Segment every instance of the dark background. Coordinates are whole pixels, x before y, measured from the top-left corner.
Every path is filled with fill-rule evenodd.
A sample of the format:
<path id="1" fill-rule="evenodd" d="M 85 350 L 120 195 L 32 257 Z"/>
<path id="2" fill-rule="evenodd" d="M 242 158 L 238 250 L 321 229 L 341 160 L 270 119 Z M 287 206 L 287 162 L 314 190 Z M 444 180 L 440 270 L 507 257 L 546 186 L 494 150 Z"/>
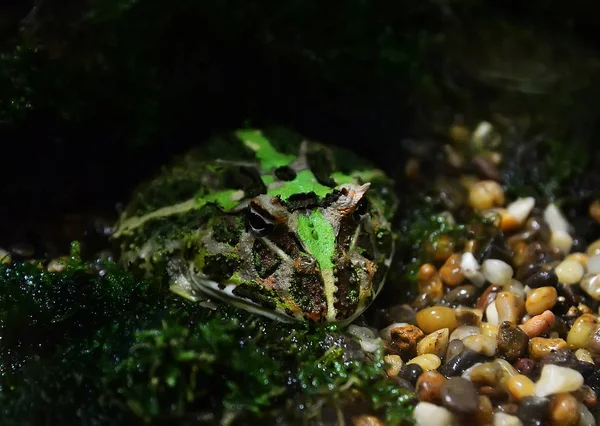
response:
<path id="1" fill-rule="evenodd" d="M 213 133 L 243 125 L 285 124 L 313 138 L 349 147 L 368 157 L 393 174 L 397 174 L 407 155 L 405 139 L 417 140 L 433 157 L 447 136 L 448 125 L 457 120 L 471 124 L 503 114 L 524 123 L 525 135 L 542 131 L 566 145 L 577 144 L 596 156 L 599 91 L 597 19 L 586 1 L 480 1 L 438 0 L 406 1 L 230 0 L 178 1 L 138 0 L 72 1 L 42 0 L 4 2 L 0 8 L 0 133 L 3 183 L 0 188 L 0 248 L 23 242 L 32 244 L 39 254 L 55 255 L 66 250 L 68 241 L 101 232 L 115 217 L 118 202 L 125 202 L 134 185 L 172 157 Z"/>

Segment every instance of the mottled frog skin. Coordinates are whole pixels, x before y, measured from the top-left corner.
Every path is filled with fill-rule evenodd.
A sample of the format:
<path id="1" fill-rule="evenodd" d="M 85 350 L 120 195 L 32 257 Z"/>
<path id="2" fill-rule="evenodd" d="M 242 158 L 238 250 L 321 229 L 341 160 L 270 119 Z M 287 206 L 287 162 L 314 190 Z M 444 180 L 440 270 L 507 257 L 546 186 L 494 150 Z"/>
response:
<path id="1" fill-rule="evenodd" d="M 150 275 L 166 270 L 170 279 L 172 291 L 193 300 L 219 300 L 274 319 L 347 324 L 358 316 L 373 300 L 382 288 L 394 251 L 394 239 L 391 222 L 397 206 L 391 180 L 382 172 L 350 152 L 304 139 L 300 135 L 282 128 L 244 129 L 216 136 L 176 161 L 135 192 L 134 197 L 119 218 L 113 236 L 120 248 L 120 263 Z"/>

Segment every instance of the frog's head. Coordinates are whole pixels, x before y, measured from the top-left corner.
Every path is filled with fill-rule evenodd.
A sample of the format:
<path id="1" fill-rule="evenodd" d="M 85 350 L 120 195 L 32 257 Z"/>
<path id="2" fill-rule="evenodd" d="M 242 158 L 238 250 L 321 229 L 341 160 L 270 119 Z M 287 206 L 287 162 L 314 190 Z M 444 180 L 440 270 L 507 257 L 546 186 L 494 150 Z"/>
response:
<path id="1" fill-rule="evenodd" d="M 393 241 L 386 221 L 376 202 L 369 201 L 369 183 L 359 184 L 348 183 L 335 187 L 323 197 L 318 197 L 314 192 L 296 193 L 293 197 L 283 198 L 284 184 L 277 191 L 256 196 L 232 211 L 217 216 L 200 230 L 200 245 L 191 276 L 199 290 L 261 314 L 281 319 L 347 323 L 360 314 L 369 304 L 381 289 L 393 250 Z M 228 229 L 238 236 L 224 241 L 222 229 Z"/>

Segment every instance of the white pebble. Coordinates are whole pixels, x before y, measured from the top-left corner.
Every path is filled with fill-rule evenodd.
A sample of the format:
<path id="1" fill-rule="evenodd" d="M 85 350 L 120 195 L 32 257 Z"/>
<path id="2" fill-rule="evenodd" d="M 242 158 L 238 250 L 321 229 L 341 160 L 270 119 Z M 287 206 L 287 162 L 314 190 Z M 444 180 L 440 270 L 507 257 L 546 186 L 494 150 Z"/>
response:
<path id="1" fill-rule="evenodd" d="M 482 267 L 482 271 L 486 279 L 492 283 L 503 286 L 509 284 L 514 272 L 512 267 L 504 261 L 496 259 L 486 259 L 483 263 Z"/>
<path id="2" fill-rule="evenodd" d="M 461 340 L 469 336 L 475 335 L 480 333 L 480 327 L 463 325 L 464 326 L 459 326 L 450 334 L 449 341 L 451 341 L 456 339 Z"/>
<path id="3" fill-rule="evenodd" d="M 600 255 L 594 255 L 588 258 L 587 267 L 587 272 L 596 274 L 600 273 Z"/>
<path id="4" fill-rule="evenodd" d="M 566 392 L 572 392 L 580 388 L 584 383 L 584 378 L 579 372 L 573 369 L 551 364 L 546 364 L 542 369 L 540 378 L 535 384 L 535 395 L 543 397 L 554 394 Z"/>
<path id="5" fill-rule="evenodd" d="M 524 299 L 525 299 L 526 295 L 526 288 L 530 288 L 529 287 L 525 286 L 519 281 L 515 279 L 511 279 L 510 283 L 508 285 L 504 286 L 504 290 L 516 294 Z"/>
<path id="6" fill-rule="evenodd" d="M 494 417 L 493 426 L 522 426 L 523 424 L 517 416 L 511 415 L 501 412 L 495 412 Z"/>
<path id="7" fill-rule="evenodd" d="M 543 214 L 544 219 L 552 231 L 562 231 L 568 233 L 572 231 L 572 227 L 562 213 L 556 204 L 550 203 L 546 208 Z"/>
<path id="8" fill-rule="evenodd" d="M 580 288 L 591 297 L 596 300 L 600 300 L 600 274 L 585 274 L 581 280 L 579 284 Z"/>
<path id="9" fill-rule="evenodd" d="M 347 329 L 348 333 L 356 337 L 362 349 L 366 352 L 374 352 L 382 346 L 383 342 L 381 338 L 376 337 L 375 333 L 369 328 L 355 325 L 351 325 Z"/>
<path id="10" fill-rule="evenodd" d="M 404 326 L 409 325 L 408 323 L 404 322 L 398 322 L 390 325 L 379 331 L 379 336 L 385 340 L 390 341 L 391 339 L 391 330 L 397 327 L 401 327 Z"/>
<path id="11" fill-rule="evenodd" d="M 574 284 L 579 282 L 583 276 L 585 272 L 583 265 L 575 260 L 569 259 L 564 260 L 555 268 L 555 272 L 559 281 L 560 282 L 566 284 Z"/>
<path id="12" fill-rule="evenodd" d="M 458 424 L 458 420 L 454 414 L 446 408 L 427 402 L 421 401 L 414 407 L 413 416 L 417 426 L 452 426 Z"/>
<path id="13" fill-rule="evenodd" d="M 469 252 L 465 252 L 461 258 L 461 269 L 465 277 L 473 284 L 478 287 L 480 287 L 485 283 L 485 279 L 484 275 L 480 272 L 480 266 L 473 254 Z"/>
<path id="14" fill-rule="evenodd" d="M 487 356 L 492 356 L 496 353 L 497 345 L 497 339 L 479 334 L 475 335 L 468 336 L 463 339 L 463 343 L 465 347 L 478 353 Z"/>
<path id="15" fill-rule="evenodd" d="M 485 312 L 486 314 L 486 321 L 490 323 L 495 325 L 499 325 L 499 315 L 496 306 L 495 301 L 488 305 Z"/>
<path id="16" fill-rule="evenodd" d="M 535 199 L 532 197 L 527 197 L 523 198 L 520 198 L 511 203 L 507 207 L 507 214 L 515 218 L 519 224 L 524 223 L 527 218 L 535 205 Z"/>
<path id="17" fill-rule="evenodd" d="M 569 253 L 573 245 L 573 239 L 569 233 L 565 231 L 560 230 L 556 230 L 551 232 L 551 237 L 549 243 L 550 247 L 558 249 L 564 256 Z"/>
<path id="18" fill-rule="evenodd" d="M 481 147 L 487 139 L 491 134 L 493 130 L 492 124 L 486 121 L 481 121 L 478 125 L 472 134 L 472 140 L 476 145 Z"/>
<path id="19" fill-rule="evenodd" d="M 596 421 L 593 414 L 590 411 L 584 404 L 580 403 L 579 405 L 580 419 L 579 426 L 596 426 Z"/>

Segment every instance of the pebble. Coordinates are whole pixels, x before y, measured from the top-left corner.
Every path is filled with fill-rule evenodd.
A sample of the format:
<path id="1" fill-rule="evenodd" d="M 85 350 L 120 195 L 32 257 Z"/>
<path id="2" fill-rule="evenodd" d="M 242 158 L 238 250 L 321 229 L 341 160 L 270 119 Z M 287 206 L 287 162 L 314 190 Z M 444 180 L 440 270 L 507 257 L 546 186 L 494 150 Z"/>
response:
<path id="1" fill-rule="evenodd" d="M 467 251 L 462 255 L 460 264 L 461 270 L 464 276 L 475 286 L 480 287 L 485 283 L 485 277 L 480 270 L 480 266 L 476 259 L 472 253 Z"/>
<path id="2" fill-rule="evenodd" d="M 508 214 L 516 219 L 519 224 L 523 224 L 526 220 L 535 205 L 535 199 L 532 197 L 526 197 L 524 198 L 520 198 L 516 200 L 509 204 L 506 208 Z"/>
<path id="3" fill-rule="evenodd" d="M 496 339 L 498 335 L 499 330 L 499 326 L 497 325 L 486 322 L 482 323 L 481 323 L 479 327 L 482 335 L 495 338 Z"/>
<path id="4" fill-rule="evenodd" d="M 482 323 L 483 313 L 480 309 L 470 308 L 460 306 L 454 309 L 458 325 L 480 326 Z"/>
<path id="5" fill-rule="evenodd" d="M 580 426 L 596 426 L 596 420 L 593 415 L 590 411 L 585 405 L 580 403 L 579 405 L 580 419 Z"/>
<path id="6" fill-rule="evenodd" d="M 579 403 L 570 393 L 559 393 L 552 398 L 549 405 L 549 415 L 552 425 L 571 426 L 576 426 L 579 422 L 580 418 Z"/>
<path id="7" fill-rule="evenodd" d="M 589 246 L 588 246 L 586 251 L 587 255 L 591 257 L 596 255 L 600 255 L 600 239 L 593 241 Z"/>
<path id="8" fill-rule="evenodd" d="M 582 349 L 577 349 L 574 354 L 575 356 L 579 361 L 586 362 L 593 364 L 595 364 L 592 356 L 590 352 L 586 349 L 580 348 Z"/>
<path id="9" fill-rule="evenodd" d="M 455 313 L 451 308 L 442 306 L 434 306 L 422 310 L 417 313 L 416 318 L 417 325 L 426 333 L 431 333 L 434 331 L 444 328 L 448 328 L 449 330 L 453 330 L 457 327 L 457 323 Z"/>
<path id="10" fill-rule="evenodd" d="M 567 341 L 569 348 L 575 350 L 581 348 L 587 348 L 589 345 L 591 340 L 591 336 L 595 333 L 598 328 L 598 321 L 595 315 L 589 314 L 583 314 L 576 319 L 573 324 L 567 335 L 566 341 Z"/>
<path id="11" fill-rule="evenodd" d="M 505 201 L 504 191 L 498 183 L 492 180 L 483 180 L 477 182 L 470 188 L 469 195 L 469 203 L 475 210 L 486 210 L 494 207 L 498 207 L 503 205 Z"/>
<path id="12" fill-rule="evenodd" d="M 488 425 L 492 424 L 493 420 L 493 407 L 489 397 L 481 395 L 479 397 L 477 410 L 475 414 L 475 425 Z"/>
<path id="13" fill-rule="evenodd" d="M 556 204 L 550 203 L 544 211 L 543 216 L 545 221 L 548 225 L 552 231 L 559 231 L 570 232 L 572 229 L 572 227 Z"/>
<path id="14" fill-rule="evenodd" d="M 485 311 L 487 323 L 488 322 L 492 324 L 497 325 L 500 323 L 499 318 L 499 316 L 495 301 L 488 305 Z"/>
<path id="15" fill-rule="evenodd" d="M 495 300 L 495 303 L 498 314 L 498 320 L 500 323 L 504 321 L 509 321 L 514 323 L 518 323 L 525 312 L 525 302 L 522 298 L 511 292 L 504 291 L 499 293 Z"/>
<path id="16" fill-rule="evenodd" d="M 496 385 L 502 378 L 504 374 L 501 367 L 497 363 L 491 362 L 487 362 L 474 365 L 463 372 L 462 377 L 471 381 L 478 386 L 487 385 Z"/>
<path id="17" fill-rule="evenodd" d="M 526 298 L 525 307 L 528 314 L 533 316 L 538 315 L 545 311 L 553 308 L 557 301 L 558 295 L 555 288 L 547 286 L 548 287 L 541 287 L 534 289 L 527 294 Z"/>
<path id="18" fill-rule="evenodd" d="M 446 380 L 446 379 L 443 375 L 436 371 L 426 371 L 419 377 L 416 383 L 416 392 L 420 401 L 434 402 L 434 403 L 442 401 L 441 400 L 440 396 L 442 387 Z"/>
<path id="19" fill-rule="evenodd" d="M 502 286 L 509 284 L 513 276 L 514 272 L 512 267 L 504 261 L 496 259 L 486 259 L 482 265 L 482 272 L 487 280 L 492 283 Z"/>
<path id="20" fill-rule="evenodd" d="M 448 359 L 448 360 L 444 366 L 442 373 L 448 377 L 461 375 L 467 369 L 478 362 L 479 362 L 487 358 L 480 354 L 476 352 L 465 348 L 465 349 L 453 357 Z"/>
<path id="21" fill-rule="evenodd" d="M 352 418 L 352 426 L 385 426 L 385 423 L 378 418 L 374 416 L 370 415 L 360 415 Z"/>
<path id="22" fill-rule="evenodd" d="M 402 356 L 404 358 L 411 357 L 416 355 L 416 347 L 417 343 L 424 335 L 423 331 L 414 325 L 403 325 L 405 326 L 395 327 L 390 331 L 391 341 L 386 342 L 386 348 L 390 353 Z"/>
<path id="23" fill-rule="evenodd" d="M 444 328 L 433 332 L 421 339 L 417 344 L 417 355 L 421 355 L 430 353 L 436 355 L 441 358 L 444 356 L 449 340 L 449 328 Z"/>
<path id="24" fill-rule="evenodd" d="M 524 283 L 527 287 L 534 288 L 544 287 L 547 286 L 556 287 L 558 283 L 558 278 L 554 270 L 540 270 L 530 275 L 525 279 Z"/>
<path id="25" fill-rule="evenodd" d="M 596 273 L 592 274 L 593 273 L 589 273 L 584 275 L 579 284 L 581 289 L 591 297 L 595 300 L 600 300 L 600 274 Z"/>
<path id="26" fill-rule="evenodd" d="M 527 352 L 529 340 L 528 336 L 521 328 L 510 322 L 504 322 L 500 325 L 497 337 L 497 346 L 498 354 L 509 360 L 515 360 L 521 357 Z"/>
<path id="27" fill-rule="evenodd" d="M 446 353 L 444 359 L 449 360 L 460 353 L 465 349 L 463 342 L 461 340 L 455 339 L 457 340 L 450 340 L 450 341 L 446 350 Z"/>
<path id="28" fill-rule="evenodd" d="M 504 290 L 513 293 L 522 298 L 525 298 L 526 294 L 525 288 L 523 284 L 519 281 L 515 279 L 512 279 L 508 285 L 504 286 Z"/>
<path id="29" fill-rule="evenodd" d="M 529 358 L 519 358 L 514 364 L 515 369 L 521 374 L 525 375 L 529 377 L 532 375 L 536 366 L 536 362 Z"/>
<path id="30" fill-rule="evenodd" d="M 46 268 L 48 272 L 61 272 L 65 270 L 66 269 L 66 265 L 64 261 L 64 259 L 51 259 Z"/>
<path id="31" fill-rule="evenodd" d="M 483 292 L 478 299 L 475 307 L 478 309 L 483 310 L 487 308 L 489 304 L 493 302 L 498 294 L 502 289 L 500 286 L 491 285 L 486 288 Z"/>
<path id="32" fill-rule="evenodd" d="M 417 364 L 421 367 L 423 371 L 437 370 L 441 364 L 441 358 L 434 354 L 425 354 L 416 357 L 407 362 L 407 365 Z"/>
<path id="33" fill-rule="evenodd" d="M 480 330 L 479 327 L 475 326 L 468 326 L 464 325 L 456 328 L 450 335 L 449 340 L 451 341 L 456 339 L 461 340 L 462 340 L 467 337 L 472 335 L 479 334 Z"/>
<path id="34" fill-rule="evenodd" d="M 571 259 L 565 259 L 555 268 L 555 272 L 559 281 L 566 284 L 574 284 L 579 282 L 582 278 L 585 272 L 584 266 L 579 262 L 575 260 Z"/>
<path id="35" fill-rule="evenodd" d="M 461 269 L 461 254 L 455 253 L 448 258 L 440 269 L 440 276 L 442 280 L 447 286 L 454 287 L 462 283 L 466 279 Z"/>
<path id="36" fill-rule="evenodd" d="M 552 364 L 547 364 L 542 367 L 541 375 L 535 386 L 535 395 L 544 397 L 550 395 L 567 392 L 571 392 L 576 390 L 584 384 L 584 378 L 579 372 L 570 368 L 560 366 Z"/>
<path id="37" fill-rule="evenodd" d="M 534 395 L 535 385 L 533 381 L 526 376 L 521 374 L 517 374 L 508 378 L 507 385 L 508 389 L 513 397 L 518 401 L 522 400 L 526 397 Z"/>
<path id="38" fill-rule="evenodd" d="M 554 326 L 555 322 L 555 316 L 553 312 L 548 309 L 541 314 L 530 318 L 525 323 L 518 325 L 530 338 L 533 337 L 539 336 L 547 332 Z"/>
<path id="39" fill-rule="evenodd" d="M 600 274 L 600 255 L 595 255 L 588 258 L 587 267 L 587 272 L 591 274 Z"/>
<path id="40" fill-rule="evenodd" d="M 459 424 L 456 415 L 451 412 L 447 408 L 423 401 L 417 403 L 413 411 L 413 417 L 417 426 L 453 426 Z"/>
<path id="41" fill-rule="evenodd" d="M 532 359 L 536 360 L 540 360 L 547 355 L 554 352 L 558 350 L 567 348 L 567 343 L 564 339 L 560 338 L 552 338 L 532 337 L 529 342 L 529 355 Z"/>
<path id="42" fill-rule="evenodd" d="M 496 339 L 486 336 L 479 334 L 468 336 L 462 339 L 465 347 L 476 352 L 486 356 L 493 356 L 496 352 L 497 344 Z"/>
<path id="43" fill-rule="evenodd" d="M 470 381 L 460 377 L 451 377 L 443 383 L 440 393 L 440 395 L 443 405 L 454 412 L 466 414 L 475 413 L 478 405 L 478 393 L 474 386 Z"/>
<path id="44" fill-rule="evenodd" d="M 548 398 L 536 396 L 526 396 L 520 403 L 517 413 L 518 418 L 523 422 L 524 426 L 539 426 L 547 424 L 548 408 L 550 402 Z"/>
<path id="45" fill-rule="evenodd" d="M 568 232 L 562 231 L 552 231 L 551 237 L 549 243 L 550 247 L 557 249 L 564 255 L 568 254 L 573 246 L 573 239 Z"/>
<path id="46" fill-rule="evenodd" d="M 418 280 L 418 285 L 419 293 L 423 295 L 428 295 L 435 302 L 440 301 L 444 294 L 444 287 L 441 278 L 437 275 L 425 280 Z"/>
<path id="47" fill-rule="evenodd" d="M 517 416 L 508 414 L 501 412 L 495 412 L 494 415 L 493 426 L 522 426 L 523 424 Z"/>
<path id="48" fill-rule="evenodd" d="M 399 376 L 409 382 L 414 386 L 420 376 L 423 372 L 422 368 L 419 364 L 415 363 L 405 364 L 401 370 Z"/>
<path id="49" fill-rule="evenodd" d="M 32 257 L 35 253 L 35 249 L 31 244 L 25 243 L 17 243 L 10 246 L 9 250 L 14 257 L 22 259 L 27 259 Z"/>
<path id="50" fill-rule="evenodd" d="M 12 262 L 11 255 L 5 250 L 1 248 L 0 249 L 0 263 L 4 264 L 6 265 L 11 263 Z"/>
<path id="51" fill-rule="evenodd" d="M 444 295 L 443 300 L 450 305 L 473 305 L 477 298 L 477 288 L 473 285 L 462 285 L 454 288 Z"/>
<path id="52" fill-rule="evenodd" d="M 390 377 L 394 377 L 398 376 L 398 375 L 401 370 L 403 366 L 403 361 L 399 355 L 386 355 L 383 360 L 390 366 L 386 370 L 387 375 Z"/>

